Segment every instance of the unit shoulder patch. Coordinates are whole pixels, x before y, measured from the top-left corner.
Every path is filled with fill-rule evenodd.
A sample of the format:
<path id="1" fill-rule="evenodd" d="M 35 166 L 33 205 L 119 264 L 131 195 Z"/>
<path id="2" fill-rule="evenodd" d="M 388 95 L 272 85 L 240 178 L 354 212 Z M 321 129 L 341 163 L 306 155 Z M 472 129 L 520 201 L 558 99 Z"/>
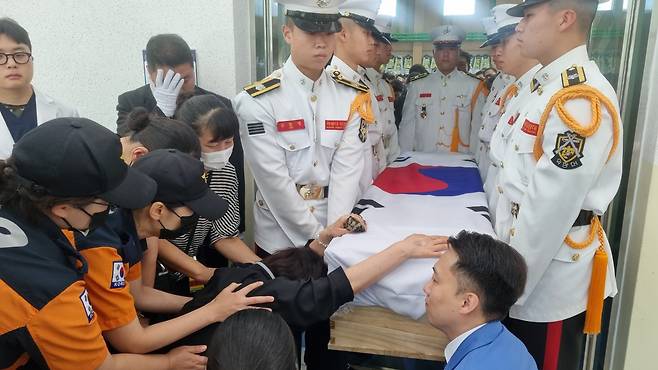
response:
<path id="1" fill-rule="evenodd" d="M 584 151 L 586 138 L 572 131 L 568 131 L 557 135 L 555 147 L 553 151 L 554 156 L 551 158 L 551 162 L 561 169 L 569 170 L 578 168 L 582 166 L 581 160 L 584 156 Z"/>
<path id="2" fill-rule="evenodd" d="M 421 73 L 416 75 L 411 78 L 410 77 L 410 82 L 416 81 L 424 78 L 430 75 L 428 74 L 430 73 Z"/>
<path id="3" fill-rule="evenodd" d="M 257 97 L 273 90 L 281 86 L 281 81 L 279 78 L 275 78 L 270 76 L 264 79 L 248 85 L 243 88 L 249 95 L 253 97 Z"/>
<path id="4" fill-rule="evenodd" d="M 587 81 L 587 78 L 583 67 L 575 65 L 562 72 L 561 76 L 562 82 L 563 87 L 567 87 L 581 84 Z"/>
<path id="5" fill-rule="evenodd" d="M 347 79 L 342 75 L 340 71 L 336 70 L 331 72 L 332 79 L 340 84 L 347 86 L 361 92 L 369 92 L 368 86 L 361 82 L 358 82 Z"/>

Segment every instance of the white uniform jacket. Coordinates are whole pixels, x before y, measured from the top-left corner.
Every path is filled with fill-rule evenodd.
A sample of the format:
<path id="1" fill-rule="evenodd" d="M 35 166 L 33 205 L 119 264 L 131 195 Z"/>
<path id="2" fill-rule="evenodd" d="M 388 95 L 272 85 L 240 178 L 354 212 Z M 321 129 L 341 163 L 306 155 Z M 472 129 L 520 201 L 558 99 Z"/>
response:
<path id="1" fill-rule="evenodd" d="M 380 122 L 381 118 L 376 99 L 375 85 L 365 77 L 366 69 L 359 66 L 357 71 L 353 70 L 350 66 L 339 58 L 335 56 L 331 59 L 331 64 L 327 67 L 327 71 L 331 74 L 338 70 L 345 78 L 355 83 L 362 83 L 368 86 L 371 101 L 371 105 L 375 118 L 375 122 L 367 123 L 367 144 L 364 148 L 364 170 L 360 182 L 360 189 L 363 193 L 372 182 L 386 167 L 386 154 L 383 141 L 384 127 Z M 354 98 L 359 91 L 354 90 L 352 93 Z"/>
<path id="2" fill-rule="evenodd" d="M 517 118 L 520 111 L 531 98 L 530 82 L 542 65 L 536 65 L 514 82 L 517 91 L 515 95 L 510 97 L 502 108 L 501 115 L 496 126 L 493 131 L 489 145 L 490 149 L 487 154 L 488 158 L 489 167 L 484 185 L 484 189 L 487 196 L 490 214 L 494 227 L 498 226 L 501 228 L 497 232 L 499 238 L 508 242 L 509 238 L 508 232 L 511 225 L 506 222 L 496 223 L 497 214 L 511 222 L 510 203 L 508 200 L 501 203 L 505 211 L 497 212 L 498 200 L 503 196 L 498 179 L 498 171 L 507 149 L 508 140 L 514 126 L 518 120 Z"/>
<path id="3" fill-rule="evenodd" d="M 254 207 L 255 227 L 255 241 L 261 248 L 270 253 L 293 246 L 303 246 L 325 226 L 351 211 L 359 196 L 358 182 L 363 170 L 363 148 L 366 138 L 359 130 L 365 130 L 358 114 L 348 117 L 350 106 L 355 95 L 349 87 L 336 83 L 325 70 L 317 81 L 313 81 L 302 74 L 289 57 L 281 70 L 275 72 L 269 77 L 252 86 L 252 95 L 244 90 L 234 100 L 234 107 L 239 119 L 246 160 L 251 169 L 258 188 Z M 328 187 L 328 196 L 320 199 L 304 199 L 298 187 L 306 185 Z"/>
<path id="4" fill-rule="evenodd" d="M 613 144 L 613 114 L 619 118 L 617 96 L 612 87 L 599 70 L 595 62 L 589 60 L 586 47 L 582 45 L 570 51 L 537 72 L 531 84 L 531 98 L 520 110 L 518 118 L 510 135 L 508 147 L 499 170 L 501 188 L 505 197 L 511 202 L 514 214 L 509 233 L 509 243 L 523 255 L 528 265 L 528 278 L 524 293 L 510 311 L 510 317 L 533 322 L 554 322 L 572 317 L 586 310 L 594 255 L 599 245 L 598 237 L 585 249 L 575 249 L 564 243 L 567 236 L 579 243 L 587 241 L 591 226 L 573 226 L 581 210 L 591 211 L 596 215 L 603 215 L 617 192 L 622 177 L 622 149 L 621 126 L 618 133 L 618 145 L 609 159 Z M 555 108 L 551 110 L 543 133 L 542 156 L 536 162 L 533 152 L 539 129 L 540 118 L 551 98 L 565 87 L 573 85 L 590 86 L 612 102 L 614 112 L 610 112 L 601 104 L 601 126 L 591 135 L 577 133 L 563 121 Z M 580 126 L 588 127 L 593 123 L 592 104 L 580 92 L 579 97 L 565 102 L 564 109 Z M 617 293 L 612 256 L 608 242 L 604 236 L 604 248 L 608 256 L 608 263 L 605 293 L 606 298 Z"/>
<path id="5" fill-rule="evenodd" d="M 366 77 L 373 82 L 374 88 L 373 93 L 375 96 L 379 111 L 377 118 L 377 123 L 383 126 L 383 142 L 386 160 L 386 165 L 391 164 L 399 156 L 400 152 L 398 137 L 398 129 L 395 123 L 395 110 L 394 106 L 395 100 L 395 94 L 393 89 L 389 83 L 384 79 L 382 74 L 374 69 L 368 68 L 366 71 Z"/>
<path id="6" fill-rule="evenodd" d="M 458 127 L 459 138 L 455 138 L 457 152 L 470 153 L 470 140 L 473 126 L 479 128 L 479 115 L 472 112 L 478 112 L 484 104 L 485 100 L 484 91 L 480 92 L 478 88 L 481 81 L 455 69 L 447 75 L 440 72 L 420 75 L 408 85 L 408 89 L 403 109 L 399 132 L 400 151 L 404 152 L 408 151 L 431 152 L 450 152 L 453 141 L 453 128 Z"/>
<path id="7" fill-rule="evenodd" d="M 34 89 L 37 113 L 37 125 L 38 125 L 58 117 L 79 117 L 78 111 L 63 104 L 36 89 Z M 0 115 L 0 159 L 5 159 L 9 157 L 13 149 L 14 141 L 2 115 Z"/>
<path id="8" fill-rule="evenodd" d="M 494 83 L 500 81 L 504 82 L 509 81 L 509 83 L 505 85 L 499 82 L 495 89 L 492 88 L 487 98 L 481 113 L 481 123 L 479 132 L 477 134 L 478 144 L 476 150 L 475 156 L 482 179 L 485 182 L 490 163 L 488 154 L 490 146 L 491 137 L 495 128 L 498 123 L 503 107 L 502 108 L 503 98 L 509 88 L 514 82 L 514 78 L 501 73 L 495 78 Z"/>

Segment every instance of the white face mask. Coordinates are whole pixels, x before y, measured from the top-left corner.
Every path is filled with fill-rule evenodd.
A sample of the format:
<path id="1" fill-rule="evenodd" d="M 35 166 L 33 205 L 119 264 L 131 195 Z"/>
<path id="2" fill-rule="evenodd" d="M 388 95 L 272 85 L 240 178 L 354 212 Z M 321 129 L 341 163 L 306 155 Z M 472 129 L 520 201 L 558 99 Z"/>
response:
<path id="1" fill-rule="evenodd" d="M 228 162 L 233 150 L 233 146 L 221 151 L 205 153 L 206 152 L 202 153 L 202 161 L 206 170 L 211 170 L 218 171 L 224 168 Z"/>

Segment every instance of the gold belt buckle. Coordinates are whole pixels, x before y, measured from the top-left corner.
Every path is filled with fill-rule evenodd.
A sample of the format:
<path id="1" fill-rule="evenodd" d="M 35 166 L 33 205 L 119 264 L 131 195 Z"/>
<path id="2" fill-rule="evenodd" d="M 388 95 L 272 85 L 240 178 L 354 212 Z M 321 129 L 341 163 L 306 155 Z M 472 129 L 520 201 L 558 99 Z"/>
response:
<path id="1" fill-rule="evenodd" d="M 312 185 L 297 185 L 297 188 L 300 195 L 304 200 L 318 200 L 324 198 L 324 187 Z"/>

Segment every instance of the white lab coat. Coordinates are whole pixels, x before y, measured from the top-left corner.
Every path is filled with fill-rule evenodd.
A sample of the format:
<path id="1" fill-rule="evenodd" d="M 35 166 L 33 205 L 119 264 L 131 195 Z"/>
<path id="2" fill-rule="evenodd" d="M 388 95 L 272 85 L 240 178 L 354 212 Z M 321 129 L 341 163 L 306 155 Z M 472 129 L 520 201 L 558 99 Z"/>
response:
<path id="1" fill-rule="evenodd" d="M 36 89 L 34 89 L 36 95 L 37 125 L 39 125 L 55 118 L 64 117 L 79 117 L 78 111 L 65 105 Z M 9 157 L 13 149 L 14 141 L 2 115 L 0 115 L 0 159 L 5 159 Z"/>

